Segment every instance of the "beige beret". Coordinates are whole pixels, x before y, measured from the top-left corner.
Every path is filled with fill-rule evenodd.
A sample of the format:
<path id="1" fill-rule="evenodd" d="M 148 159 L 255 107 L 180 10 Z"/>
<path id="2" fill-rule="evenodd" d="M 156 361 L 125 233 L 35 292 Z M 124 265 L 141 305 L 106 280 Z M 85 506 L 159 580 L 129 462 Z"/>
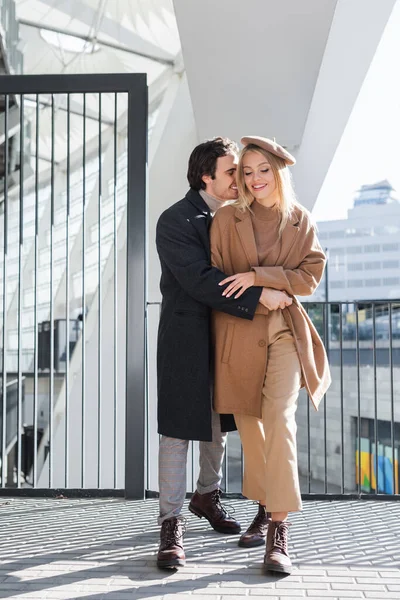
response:
<path id="1" fill-rule="evenodd" d="M 296 162 L 295 158 L 284 148 L 280 145 L 274 141 L 270 139 L 258 136 L 246 136 L 241 138 L 241 143 L 245 146 L 250 144 L 258 146 L 271 153 L 283 159 L 287 165 L 294 165 Z"/>

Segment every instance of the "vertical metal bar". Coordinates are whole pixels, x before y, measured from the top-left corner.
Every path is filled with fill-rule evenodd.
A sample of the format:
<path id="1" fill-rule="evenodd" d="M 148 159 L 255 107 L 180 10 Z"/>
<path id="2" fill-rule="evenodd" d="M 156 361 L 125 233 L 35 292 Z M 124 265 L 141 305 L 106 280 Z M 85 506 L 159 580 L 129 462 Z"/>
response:
<path id="1" fill-rule="evenodd" d="M 325 392 L 323 399 L 324 413 L 323 419 L 324 425 L 323 430 L 324 428 L 324 493 L 327 494 L 327 432 L 327 428 L 326 405 L 326 401 L 327 397 Z M 328 339 L 329 335 L 328 314 L 329 306 L 328 302 L 324 302 L 323 321 L 323 326 L 325 334 L 325 344 L 329 344 Z"/>
<path id="2" fill-rule="evenodd" d="M 149 484 L 150 484 L 149 451 L 149 401 L 148 403 L 149 395 L 149 371 L 148 348 L 148 308 L 146 305 L 146 326 L 145 349 L 145 370 L 146 374 L 145 389 L 145 421 L 146 425 L 145 430 L 145 463 L 146 467 L 145 474 L 145 489 L 150 489 Z M 114 398 L 114 488 L 117 488 L 117 457 L 116 453 L 117 447 L 116 442 L 117 428 L 116 430 L 117 420 L 116 415 L 115 396 Z M 115 328 L 114 333 L 115 335 Z M 115 363 L 114 368 L 115 370 Z M 115 379 L 114 384 L 115 386 Z M 115 387 L 114 392 L 115 394 Z"/>
<path id="3" fill-rule="evenodd" d="M 39 131 L 40 123 L 39 96 L 37 93 L 36 98 L 36 121 L 35 144 L 35 230 L 34 253 L 34 346 L 34 379 L 33 402 L 33 443 L 34 447 L 33 454 L 33 487 L 37 486 L 37 452 L 38 438 L 37 434 L 38 418 L 38 342 L 39 338 L 38 327 L 38 275 L 39 253 Z"/>
<path id="4" fill-rule="evenodd" d="M 244 471 L 244 456 L 242 444 L 240 448 L 241 454 L 241 478 L 240 487 L 241 491 L 243 489 Z"/>
<path id="5" fill-rule="evenodd" d="M 376 353 L 376 307 L 375 302 L 372 303 L 373 343 L 373 365 L 374 387 L 374 430 L 375 452 L 375 468 L 376 490 L 376 494 L 380 493 L 379 492 L 378 453 L 378 409 L 377 386 L 377 376 Z"/>
<path id="6" fill-rule="evenodd" d="M 340 393 L 341 427 L 341 493 L 344 494 L 344 478 L 345 462 L 344 457 L 345 453 L 344 440 L 344 401 L 343 378 L 343 304 L 339 302 L 339 334 L 340 356 Z"/>
<path id="7" fill-rule="evenodd" d="M 324 335 L 325 335 L 325 349 L 327 354 L 328 360 L 329 358 L 330 341 L 329 336 L 329 323 L 330 319 L 329 302 L 329 250 L 326 246 L 325 251 L 326 258 L 325 271 L 325 299 L 327 310 L 329 311 L 327 314 L 328 318 L 326 319 Z"/>
<path id="8" fill-rule="evenodd" d="M 145 345 L 145 323 L 146 289 L 145 285 L 146 201 L 147 139 L 147 110 L 148 100 L 146 75 L 136 75 L 135 88 L 129 91 L 128 100 L 128 167 L 127 171 L 128 183 L 127 226 L 127 285 L 126 308 L 126 419 L 125 446 L 125 493 L 128 498 L 144 498 L 144 461 L 145 375 L 144 349 Z"/>
<path id="9" fill-rule="evenodd" d="M 224 456 L 225 460 L 225 492 L 229 494 L 229 447 L 228 442 L 229 436 L 226 436 L 225 452 Z"/>
<path id="10" fill-rule="evenodd" d="M 308 493 L 311 493 L 311 445 L 310 422 L 310 399 L 307 393 L 307 406 L 306 410 L 307 414 L 307 449 L 308 453 L 307 456 L 307 485 Z"/>
<path id="11" fill-rule="evenodd" d="M 307 485 L 308 489 L 308 493 L 311 493 L 311 445 L 310 422 L 310 399 L 307 393 L 307 409 L 306 407 L 307 415 L 307 478 L 308 480 Z M 306 310 L 307 314 L 309 314 L 309 307 L 307 303 Z"/>
<path id="12" fill-rule="evenodd" d="M 393 359 L 393 337 L 392 314 L 392 302 L 389 302 L 388 310 L 389 326 L 389 362 L 390 384 L 391 412 L 391 437 L 392 459 L 393 493 L 394 495 L 396 492 L 396 479 L 395 456 L 395 423 L 394 400 L 394 382 Z"/>
<path id="13" fill-rule="evenodd" d="M 69 310 L 70 300 L 70 267 L 69 263 L 70 243 L 69 237 L 70 223 L 70 154 L 71 150 L 70 141 L 71 132 L 70 113 L 70 95 L 68 92 L 67 97 L 67 159 L 66 202 L 66 296 L 65 300 L 66 304 L 66 353 L 65 376 L 65 488 L 69 488 L 69 391 L 70 383 L 69 379 L 70 375 L 70 316 Z"/>
<path id="14" fill-rule="evenodd" d="M 8 236 L 8 176 L 9 144 L 8 127 L 9 119 L 9 95 L 5 94 L 5 103 L 4 124 L 5 128 L 4 155 L 4 166 L 5 170 L 4 179 L 3 223 L 3 320 L 2 343 L 2 426 L 1 449 L 1 487 L 4 488 L 6 483 L 6 431 L 7 397 L 7 362 L 6 358 L 7 336 L 7 307 L 8 309 L 7 296 Z"/>
<path id="15" fill-rule="evenodd" d="M 101 444 L 102 438 L 101 434 L 102 422 L 102 391 L 101 387 L 102 383 L 102 298 L 102 260 L 101 245 L 102 241 L 101 237 L 102 227 L 102 128 L 101 118 L 102 110 L 102 96 L 100 92 L 99 97 L 99 109 L 98 132 L 99 141 L 98 148 L 98 159 L 99 179 L 98 184 L 99 188 L 98 193 L 98 462 L 97 487 L 101 488 Z"/>
<path id="16" fill-rule="evenodd" d="M 19 243 L 18 266 L 18 362 L 18 393 L 17 416 L 17 488 L 21 487 L 21 470 L 22 446 L 21 442 L 22 420 L 22 320 L 22 306 L 23 298 L 22 294 L 23 288 L 23 268 L 22 264 L 23 258 L 24 230 L 23 226 L 24 220 L 24 130 L 24 95 L 20 94 L 20 161 L 19 184 Z"/>
<path id="17" fill-rule="evenodd" d="M 85 273 L 86 263 L 85 259 L 86 251 L 86 94 L 83 94 L 83 130 L 82 134 L 83 138 L 82 153 L 82 243 L 82 386 L 81 429 L 81 488 L 85 488 L 85 459 L 86 455 L 85 448 L 86 439 L 85 428 L 86 423 L 85 408 L 86 369 L 86 288 Z"/>
<path id="18" fill-rule="evenodd" d="M 115 92 L 114 101 L 114 191 L 114 195 L 113 199 L 114 207 L 113 232 L 113 239 L 114 277 L 113 281 L 114 291 L 114 317 L 113 322 L 114 344 L 113 370 L 114 374 L 113 390 L 114 394 L 114 425 L 113 429 L 114 439 L 114 488 L 117 488 L 117 465 L 118 461 L 117 446 L 117 425 L 118 421 L 117 402 L 117 395 L 118 391 L 117 382 L 118 356 L 118 351 L 117 347 L 118 341 L 118 308 L 117 304 L 118 294 L 118 276 L 117 272 L 118 264 L 118 258 L 117 254 L 118 250 L 117 227 L 117 196 L 118 154 L 118 94 Z M 147 474 L 147 482 L 148 480 L 148 472 Z M 149 420 L 146 417 L 146 422 Z"/>
<path id="19" fill-rule="evenodd" d="M 55 207 L 54 179 L 55 153 L 55 110 L 54 93 L 51 96 L 51 207 L 50 230 L 50 370 L 49 393 L 49 487 L 53 488 L 53 424 L 54 402 L 54 312 L 53 291 L 54 283 L 53 279 L 54 261 L 53 251 L 54 239 Z"/>
<path id="20" fill-rule="evenodd" d="M 357 383 L 357 428 L 358 450 L 358 493 L 360 496 L 362 492 L 361 488 L 362 486 L 361 477 L 361 394 L 360 371 L 360 361 L 359 318 L 359 308 L 358 303 L 355 303 L 356 329 L 356 361 Z"/>
<path id="21" fill-rule="evenodd" d="M 191 458 L 191 487 L 192 491 L 195 491 L 194 471 L 194 442 L 192 441 L 190 442 Z"/>

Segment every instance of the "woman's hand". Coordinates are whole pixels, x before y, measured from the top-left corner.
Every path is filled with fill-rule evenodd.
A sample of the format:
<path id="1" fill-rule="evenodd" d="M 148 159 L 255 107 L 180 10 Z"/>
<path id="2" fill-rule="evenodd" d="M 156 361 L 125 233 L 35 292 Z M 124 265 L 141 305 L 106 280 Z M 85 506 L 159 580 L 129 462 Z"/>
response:
<path id="1" fill-rule="evenodd" d="M 219 283 L 220 286 L 230 283 L 227 288 L 223 291 L 222 295 L 228 297 L 232 296 L 235 292 L 239 292 L 234 296 L 237 300 L 248 288 L 254 286 L 255 282 L 255 271 L 245 273 L 241 273 L 228 277 Z"/>
<path id="2" fill-rule="evenodd" d="M 286 292 L 277 290 L 270 288 L 263 288 L 260 298 L 259 302 L 269 310 L 273 310 L 282 309 L 292 304 L 292 299 Z"/>

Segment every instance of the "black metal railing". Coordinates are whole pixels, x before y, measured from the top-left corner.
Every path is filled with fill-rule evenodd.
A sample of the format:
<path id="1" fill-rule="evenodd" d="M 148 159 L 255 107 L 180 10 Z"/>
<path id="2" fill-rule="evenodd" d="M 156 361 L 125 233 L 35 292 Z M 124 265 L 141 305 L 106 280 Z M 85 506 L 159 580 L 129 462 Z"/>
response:
<path id="1" fill-rule="evenodd" d="M 330 361 L 333 383 L 324 399 L 319 413 L 314 413 L 300 401 L 298 413 L 299 435 L 299 468 L 304 477 L 304 493 L 313 493 L 366 496 L 399 497 L 399 482 L 400 414 L 396 413 L 396 400 L 400 392 L 399 384 L 400 366 L 400 302 L 395 300 L 374 300 L 354 302 L 307 303 L 306 308 L 323 337 Z"/>
<path id="2" fill-rule="evenodd" d="M 145 191 L 147 151 L 147 77 L 141 74 L 103 75 L 43 76 L 1 76 L 0 102 L 4 108 L 4 152 L 2 158 L 0 202 L 2 209 L 0 216 L 0 334 L 2 381 L 2 411 L 0 493 L 53 493 L 56 488 L 83 493 L 124 493 L 130 497 L 142 497 L 144 492 L 145 296 Z M 16 107 L 19 143 L 19 164 L 18 185 L 11 189 L 10 160 L 11 110 Z M 32 169 L 26 169 L 25 154 L 31 151 L 25 140 L 27 128 L 31 131 L 34 153 L 28 159 Z M 13 480 L 5 472 L 12 451 L 16 459 Z M 6 382 L 16 380 L 16 397 L 10 395 Z M 15 412 L 15 422 L 6 419 L 12 402 Z"/>
<path id="3" fill-rule="evenodd" d="M 307 302 L 304 306 L 321 336 L 327 349 L 332 375 L 332 385 L 323 399 L 318 412 L 314 410 L 304 390 L 300 392 L 297 415 L 298 433 L 298 456 L 301 490 L 304 498 L 400 498 L 399 482 L 400 426 L 400 300 L 372 300 L 355 302 Z M 224 469 L 224 489 L 227 494 L 241 494 L 243 455 L 238 434 L 232 432 L 228 437 Z M 156 489 L 156 459 L 153 454 L 157 436 L 154 422 L 148 422 L 147 439 L 152 451 L 148 448 L 149 463 L 147 473 L 147 486 L 150 491 Z M 148 401 L 149 413 L 154 419 L 156 401 L 154 379 L 155 368 L 153 352 L 149 352 L 149 370 L 151 378 Z M 197 455 L 194 443 L 189 460 L 189 491 L 194 489 L 197 475 Z M 148 304 L 148 318 L 151 330 L 151 341 L 154 346 L 159 303 Z"/>

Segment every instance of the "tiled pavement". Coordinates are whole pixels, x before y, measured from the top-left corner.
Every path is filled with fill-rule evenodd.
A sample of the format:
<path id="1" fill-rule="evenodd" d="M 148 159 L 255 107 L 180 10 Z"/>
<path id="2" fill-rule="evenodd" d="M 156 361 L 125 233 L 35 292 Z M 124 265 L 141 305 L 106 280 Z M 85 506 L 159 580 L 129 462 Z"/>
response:
<path id="1" fill-rule="evenodd" d="M 233 600 L 264 596 L 270 600 L 298 598 L 330 599 L 357 598 L 400 600 L 400 502 L 361 501 L 337 502 L 306 502 L 303 513 L 292 516 L 291 552 L 295 568 L 292 575 L 284 578 L 264 575 L 262 568 L 263 548 L 247 551 L 237 547 L 237 537 L 218 534 L 184 509 L 188 521 L 185 542 L 188 566 L 176 572 L 161 572 L 155 567 L 155 556 L 158 543 L 157 500 L 127 501 L 120 499 L 0 499 L 0 598 L 8 598 L 122 600 L 141 598 L 186 600 L 191 596 L 196 600 Z M 247 525 L 255 513 L 255 507 L 248 501 L 235 500 L 230 502 L 243 525 Z"/>

